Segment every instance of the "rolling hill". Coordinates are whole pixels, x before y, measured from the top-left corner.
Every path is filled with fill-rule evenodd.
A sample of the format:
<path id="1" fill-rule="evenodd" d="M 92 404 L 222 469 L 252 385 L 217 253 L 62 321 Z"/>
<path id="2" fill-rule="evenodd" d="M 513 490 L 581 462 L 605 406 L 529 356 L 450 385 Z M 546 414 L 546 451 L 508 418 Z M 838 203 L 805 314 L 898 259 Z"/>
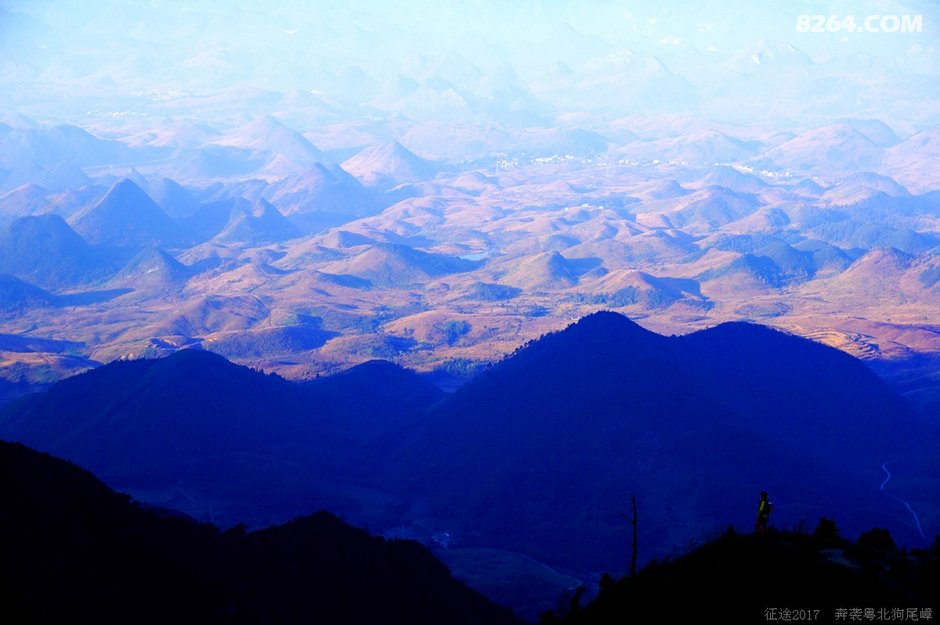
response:
<path id="1" fill-rule="evenodd" d="M 940 177 L 932 165 L 940 153 L 940 126 L 935 125 L 907 138 L 903 141 L 885 150 L 882 172 L 886 174 L 915 191 L 928 191 L 936 189 L 940 181 Z"/>
<path id="2" fill-rule="evenodd" d="M 399 460 L 410 478 L 402 490 L 415 493 L 424 517 L 462 537 L 467 545 L 486 545 L 525 550 L 534 557 L 578 570 L 617 570 L 626 552 L 626 536 L 620 512 L 635 493 L 647 514 L 646 550 L 649 557 L 662 554 L 693 536 L 729 525 L 749 526 L 753 494 L 763 489 L 776 494 L 781 524 L 820 516 L 833 506 L 852 507 L 851 532 L 878 523 L 904 529 L 906 540 L 920 540 L 903 505 L 892 505 L 879 490 L 882 462 L 895 455 L 913 452 L 930 430 L 914 418 L 909 408 L 860 363 L 839 351 L 756 325 L 726 324 L 677 338 L 650 333 L 618 314 L 598 313 L 532 343 L 477 377 L 432 411 L 426 428 Z"/>
<path id="3" fill-rule="evenodd" d="M 762 166 L 778 168 L 804 174 L 811 172 L 829 175 L 848 175 L 861 171 L 871 171 L 880 165 L 884 150 L 866 136 L 851 126 L 844 124 L 833 124 L 813 129 L 802 134 L 757 156 L 754 161 Z"/>
<path id="4" fill-rule="evenodd" d="M 373 196 L 359 181 L 337 165 L 325 165 L 318 163 L 311 167 L 277 181 L 264 190 L 264 197 L 279 208 L 288 218 L 305 232 L 315 232 L 329 226 L 334 226 L 359 218 L 377 214 L 381 207 Z"/>
<path id="5" fill-rule="evenodd" d="M 45 288 L 56 290 L 99 281 L 114 270 L 105 255 L 90 245 L 59 216 L 49 215 L 22 217 L 12 222 L 0 236 L 0 272 L 8 273 Z"/>
<path id="6" fill-rule="evenodd" d="M 709 187 L 688 195 L 679 202 L 677 207 L 666 214 L 673 226 L 693 234 L 709 232 L 723 225 L 731 223 L 753 214 L 761 204 L 753 195 L 733 192 L 721 187 Z"/>
<path id="7" fill-rule="evenodd" d="M 340 374 L 301 385 L 230 363 L 221 356 L 202 350 L 183 350 L 163 359 L 115 362 L 55 384 L 47 393 L 12 403 L 0 419 L 0 435 L 61 456 L 90 469 L 117 488 L 160 495 L 182 487 L 192 498 L 183 507 L 194 516 L 229 525 L 243 521 L 255 527 L 284 521 L 313 509 L 325 508 L 387 523 L 389 512 L 381 510 L 391 499 L 359 481 L 372 481 L 391 449 L 366 445 L 365 441 L 408 435 L 399 420 L 412 421 L 415 414 L 440 398 L 440 393 L 420 377 L 388 363 L 369 363 Z M 330 333 L 315 331 L 321 342 Z"/>
<path id="8" fill-rule="evenodd" d="M 138 249 L 150 246 L 175 247 L 186 241 L 185 235 L 172 219 L 134 182 L 124 179 L 113 186 L 98 202 L 70 218 L 71 226 L 90 243 L 128 249 Z"/>
<path id="9" fill-rule="evenodd" d="M 0 311 L 6 312 L 17 311 L 33 308 L 51 306 L 57 304 L 59 300 L 55 295 L 36 286 L 8 274 L 0 274 Z"/>
<path id="10" fill-rule="evenodd" d="M 264 116 L 252 121 L 222 137 L 213 140 L 212 145 L 248 150 L 252 152 L 250 159 L 264 160 L 271 173 L 284 175 L 284 173 L 298 170 L 324 160 L 323 153 L 301 134 L 292 130 L 271 116 Z"/>
<path id="11" fill-rule="evenodd" d="M 259 200 L 251 206 L 246 203 L 236 202 L 228 222 L 214 239 L 223 242 L 238 242 L 256 245 L 283 241 L 300 236 L 300 230 L 283 216 L 279 210 L 265 200 Z"/>
<path id="12" fill-rule="evenodd" d="M 134 290 L 140 296 L 174 292 L 180 289 L 192 275 L 192 270 L 178 261 L 171 255 L 165 251 L 158 248 L 144 249 L 136 255 L 108 281 L 107 286 L 113 288 Z"/>
<path id="13" fill-rule="evenodd" d="M 52 192 L 35 184 L 24 184 L 0 196 L 0 213 L 4 220 L 12 220 L 19 217 L 38 214 L 45 211 L 48 204 L 48 197 Z"/>
<path id="14" fill-rule="evenodd" d="M 606 294 L 606 305 L 613 307 L 620 307 L 638 304 L 644 309 L 664 308 L 681 301 L 698 306 L 707 306 L 706 298 L 702 296 L 699 284 L 693 280 L 684 280 L 672 278 L 660 278 L 643 272 L 619 269 L 610 272 L 598 280 L 594 288 Z"/>
<path id="15" fill-rule="evenodd" d="M 0 442 L 0 484 L 4 493 L 4 513 L 0 519 L 2 559 L 0 565 L 0 616 L 7 622 L 36 622 L 157 623 L 335 622 L 482 623 L 517 623 L 508 611 L 499 608 L 452 578 L 448 570 L 425 548 L 414 542 L 375 538 L 324 512 L 298 518 L 288 524 L 246 534 L 243 529 L 222 533 L 214 527 L 131 501 L 127 496 L 112 491 L 88 473 L 71 464 L 15 444 Z M 60 600 L 48 602 L 49 594 Z"/>
<path id="16" fill-rule="evenodd" d="M 391 285 L 403 285 L 420 283 L 432 278 L 470 271 L 479 266 L 478 262 L 447 255 L 424 251 L 400 244 L 377 244 L 341 261 L 330 263 L 325 266 L 327 272 L 344 275 L 350 275 L 367 280 L 372 284 Z"/>
<path id="17" fill-rule="evenodd" d="M 367 187 L 389 188 L 404 183 L 423 181 L 433 177 L 437 170 L 433 163 L 419 157 L 397 142 L 368 147 L 343 163 L 342 168 L 358 179 Z"/>
<path id="18" fill-rule="evenodd" d="M 199 208 L 199 203 L 192 193 L 173 180 L 162 177 L 147 186 L 147 193 L 162 210 L 172 217 L 182 217 L 193 213 Z"/>

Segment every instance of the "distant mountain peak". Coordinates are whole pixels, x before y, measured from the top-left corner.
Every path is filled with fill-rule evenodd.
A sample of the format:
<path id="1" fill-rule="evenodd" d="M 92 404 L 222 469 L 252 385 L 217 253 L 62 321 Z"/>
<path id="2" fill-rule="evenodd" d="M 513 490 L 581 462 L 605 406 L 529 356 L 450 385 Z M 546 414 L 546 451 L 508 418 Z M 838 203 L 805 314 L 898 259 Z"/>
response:
<path id="1" fill-rule="evenodd" d="M 54 305 L 59 299 L 51 293 L 11 275 L 0 273 L 0 311 L 6 312 Z"/>
<path id="2" fill-rule="evenodd" d="M 192 214 L 199 208 L 199 203 L 191 193 L 173 179 L 163 177 L 148 186 L 149 194 L 156 204 L 169 214 L 178 216 Z"/>
<path id="3" fill-rule="evenodd" d="M 93 244 L 103 243 L 123 247 L 140 248 L 152 245 L 175 246 L 183 241 L 184 237 L 179 228 L 161 208 L 151 199 L 149 195 L 130 179 L 123 179 L 115 184 L 99 201 L 74 217 L 72 223 L 75 230 Z"/>
<path id="4" fill-rule="evenodd" d="M 602 310 L 583 317 L 569 327 L 569 329 L 577 329 L 581 331 L 595 332 L 602 331 L 623 331 L 647 333 L 653 334 L 625 315 L 611 311 Z"/>
<path id="5" fill-rule="evenodd" d="M 146 198 L 148 201 L 150 199 L 140 186 L 131 178 L 127 177 L 115 183 L 106 195 L 103 201 L 109 199 L 115 201 L 142 201 Z"/>
<path id="6" fill-rule="evenodd" d="M 392 141 L 387 143 L 368 147 L 343 163 L 342 168 L 357 178 L 367 186 L 391 186 L 402 183 L 420 181 L 431 177 L 435 172 L 434 164 L 416 155 L 397 141 Z"/>
<path id="7" fill-rule="evenodd" d="M 865 264 L 872 265 L 883 266 L 885 271 L 893 268 L 900 269 L 904 269 L 910 266 L 914 259 L 913 256 L 898 249 L 893 247 L 881 247 L 870 250 L 857 261 L 856 265 L 861 265 Z"/>
<path id="8" fill-rule="evenodd" d="M 305 137 L 271 116 L 267 115 L 253 120 L 223 137 L 212 142 L 217 145 L 246 149 L 268 154 L 272 163 L 280 156 L 283 163 L 292 163 L 293 167 L 301 169 L 324 158 L 322 152 Z"/>
<path id="9" fill-rule="evenodd" d="M 784 331 L 761 324 L 746 320 L 737 320 L 733 321 L 723 322 L 709 328 L 693 333 L 693 335 L 698 334 L 709 334 L 711 337 L 725 339 L 729 337 L 782 337 L 780 336 L 792 337 L 793 335 Z"/>
<path id="10" fill-rule="evenodd" d="M 13 221 L 0 236 L 0 272 L 9 273 L 45 288 L 59 289 L 93 281 L 108 272 L 107 265 L 94 249 L 59 216 L 54 214 L 22 217 Z"/>
<path id="11" fill-rule="evenodd" d="M 599 311 L 588 315 L 560 330 L 547 335 L 519 352 L 516 364 L 513 358 L 502 362 L 514 368 L 517 364 L 552 367 L 563 361 L 568 366 L 593 366 L 598 362 L 616 361 L 639 349 L 651 348 L 655 346 L 665 346 L 668 339 L 644 328 L 623 314 L 611 311 Z"/>
<path id="12" fill-rule="evenodd" d="M 861 190 L 868 190 L 872 192 L 880 192 L 892 197 L 910 197 L 911 195 L 907 188 L 897 182 L 893 178 L 872 172 L 856 172 L 846 178 L 827 193 L 827 197 L 833 197 L 846 196 Z"/>
<path id="13" fill-rule="evenodd" d="M 298 236 L 301 232 L 274 206 L 262 198 L 252 204 L 236 203 L 229 221 L 225 227 L 215 238 L 221 241 L 237 241 L 258 244 L 270 243 L 290 239 Z"/>
<path id="14" fill-rule="evenodd" d="M 223 356 L 210 351 L 199 348 L 185 348 L 172 353 L 164 358 L 158 359 L 155 362 L 158 367 L 174 368 L 183 365 L 194 364 L 200 366 L 206 366 L 228 368 L 234 370 L 237 366 L 230 362 Z"/>
<path id="15" fill-rule="evenodd" d="M 149 293 L 176 289 L 183 285 L 192 274 L 190 268 L 176 260 L 173 256 L 162 249 L 154 247 L 143 250 L 137 254 L 109 281 L 109 285 L 115 287 L 128 287 L 134 290 Z"/>

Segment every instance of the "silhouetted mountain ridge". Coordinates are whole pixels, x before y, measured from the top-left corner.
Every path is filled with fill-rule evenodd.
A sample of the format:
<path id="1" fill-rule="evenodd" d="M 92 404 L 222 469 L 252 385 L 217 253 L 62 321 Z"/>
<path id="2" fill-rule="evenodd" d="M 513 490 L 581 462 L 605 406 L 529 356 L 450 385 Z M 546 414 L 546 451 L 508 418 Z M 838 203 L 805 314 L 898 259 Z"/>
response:
<path id="1" fill-rule="evenodd" d="M 900 620 L 887 618 L 898 606 L 914 607 L 919 621 L 923 610 L 933 610 L 936 585 L 940 579 L 940 541 L 930 551 L 922 550 L 912 554 L 896 550 L 889 533 L 877 528 L 863 534 L 854 545 L 840 538 L 832 521 L 823 519 L 813 534 L 789 532 L 766 535 L 741 535 L 731 530 L 677 558 L 654 563 L 633 576 L 625 577 L 616 582 L 611 578 L 602 579 L 600 595 L 584 607 L 575 602 L 565 608 L 565 614 L 549 613 L 542 615 L 541 624 L 597 625 L 644 621 L 653 613 L 668 612 L 670 618 L 682 622 L 694 621 L 704 612 L 720 613 L 726 622 L 749 622 L 797 620 L 831 623 L 846 621 L 850 610 L 859 612 L 857 620 L 864 618 L 864 609 L 871 609 L 878 620 Z M 695 602 L 675 601 L 676 597 L 696 596 Z"/>
<path id="2" fill-rule="evenodd" d="M 252 447 L 299 436 L 304 428 L 297 386 L 276 376 L 269 376 L 228 362 L 222 357 L 202 350 L 182 350 L 164 359 L 119 361 L 57 383 L 46 393 L 9 407 L 17 416 L 5 422 L 4 433 L 93 469 L 107 479 L 144 474 L 165 463 L 166 457 L 183 457 Z M 261 415 L 267 415 L 262 426 Z"/>
<path id="3" fill-rule="evenodd" d="M 413 424 L 417 413 L 440 399 L 441 392 L 419 375 L 388 363 L 371 362 L 329 378 L 298 384 L 230 363 L 220 355 L 190 348 L 161 359 L 117 361 L 57 383 L 47 393 L 26 397 L 5 407 L 0 417 L 0 435 L 63 457 L 95 472 L 111 485 L 122 489 L 173 492 L 180 486 L 190 488 L 180 504 L 188 513 L 226 524 L 244 521 L 253 526 L 264 526 L 319 507 L 346 513 L 368 511 L 356 480 L 371 479 L 394 447 L 387 442 L 401 435 L 403 424 Z"/>
<path id="4" fill-rule="evenodd" d="M 0 616 L 5 622 L 188 623 L 306 623 L 310 622 L 513 623 L 515 619 L 451 577 L 449 571 L 420 544 L 372 537 L 323 512 L 247 535 L 237 530 L 221 534 L 214 527 L 143 508 L 111 490 L 82 469 L 19 445 L 0 442 L 0 487 L 3 493 L 3 513 L 0 517 Z"/>
<path id="5" fill-rule="evenodd" d="M 788 526 L 823 515 L 833 508 L 858 510 L 846 523 L 848 533 L 883 525 L 909 544 L 922 540 L 905 505 L 892 497 L 897 479 L 883 493 L 884 462 L 916 453 L 936 432 L 912 416 L 911 410 L 860 362 L 834 349 L 755 324 L 731 323 L 683 336 L 665 337 L 649 331 L 617 313 L 601 312 L 524 346 L 446 397 L 419 376 L 388 363 L 374 362 L 300 385 L 237 366 L 211 354 L 186 350 L 159 361 L 116 362 L 56 384 L 48 393 L 14 402 L 0 413 L 0 434 L 85 464 L 113 485 L 166 495 L 160 501 L 220 523 L 270 524 L 314 508 L 327 508 L 374 528 L 412 527 L 419 536 L 447 532 L 459 546 L 497 548 L 519 552 L 578 574 L 618 569 L 628 548 L 621 511 L 635 493 L 647 519 L 643 558 L 651 558 L 727 525 L 750 526 L 755 492 L 767 489 L 778 504 L 777 521 Z M 932 510 L 922 509 L 929 535 Z"/>
<path id="6" fill-rule="evenodd" d="M 865 509 L 852 519 L 851 532 L 878 524 L 907 525 L 909 514 L 903 507 L 889 504 L 878 490 L 882 463 L 893 455 L 911 453 L 934 431 L 914 418 L 909 408 L 860 362 L 835 349 L 754 324 L 731 323 L 677 338 L 656 335 L 614 313 L 598 313 L 532 343 L 484 372 L 434 409 L 422 431 L 398 459 L 405 475 L 404 491 L 419 494 L 418 503 L 436 523 L 462 533 L 467 543 L 525 549 L 537 558 L 593 569 L 614 566 L 627 548 L 619 510 L 634 492 L 642 500 L 653 525 L 647 538 L 648 554 L 661 553 L 691 536 L 732 523 L 748 524 L 753 493 L 766 488 L 786 502 L 787 522 L 816 517 L 836 502 Z M 920 540 L 915 530 L 904 539 Z"/>

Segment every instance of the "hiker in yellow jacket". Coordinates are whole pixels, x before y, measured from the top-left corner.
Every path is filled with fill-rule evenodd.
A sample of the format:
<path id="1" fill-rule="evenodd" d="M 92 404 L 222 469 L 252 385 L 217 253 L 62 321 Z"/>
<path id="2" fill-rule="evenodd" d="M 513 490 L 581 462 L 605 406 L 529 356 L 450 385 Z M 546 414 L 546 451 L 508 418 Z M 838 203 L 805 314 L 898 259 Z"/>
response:
<path id="1" fill-rule="evenodd" d="M 763 490 L 760 494 L 760 498 L 755 527 L 755 533 L 764 534 L 767 532 L 770 514 L 773 508 L 773 504 L 769 501 L 767 492 Z"/>

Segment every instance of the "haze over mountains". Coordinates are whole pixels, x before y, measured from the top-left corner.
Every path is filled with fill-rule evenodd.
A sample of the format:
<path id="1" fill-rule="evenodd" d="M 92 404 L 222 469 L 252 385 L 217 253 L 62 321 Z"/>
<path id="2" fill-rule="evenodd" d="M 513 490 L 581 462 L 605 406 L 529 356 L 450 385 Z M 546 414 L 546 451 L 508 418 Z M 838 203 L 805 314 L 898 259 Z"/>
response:
<path id="1" fill-rule="evenodd" d="M 296 378 L 334 370 L 379 356 L 427 370 L 457 359 L 487 361 L 572 318 L 601 308 L 620 310 L 663 331 L 682 333 L 725 320 L 754 319 L 826 341 L 860 355 L 899 357 L 936 351 L 938 213 L 936 192 L 906 187 L 886 174 L 827 171 L 825 162 L 814 164 L 812 178 L 767 169 L 773 157 L 798 140 L 790 139 L 743 162 L 709 163 L 710 156 L 684 163 L 610 161 L 611 156 L 432 166 L 396 143 L 364 149 L 343 163 L 318 163 L 280 178 L 268 178 L 261 160 L 255 173 L 175 180 L 158 165 L 139 165 L 125 177 L 61 193 L 34 186 L 11 189 L 1 199 L 5 217 L 0 247 L 2 270 L 25 285 L 10 295 L 2 330 L 82 343 L 81 354 L 99 362 L 152 352 L 155 346 L 224 344 L 232 333 L 295 332 L 312 323 L 332 336 L 325 344 L 289 355 L 265 349 L 228 356 Z M 237 323 L 207 324 L 206 298 L 215 302 L 213 315 L 237 318 Z M 61 307 L 58 297 L 79 295 L 77 306 Z M 925 157 L 922 151 L 908 150 L 910 163 Z M 747 164 L 761 160 L 763 174 Z M 50 292 L 40 298 L 31 286 Z M 180 311 L 192 311 L 180 325 Z M 459 337 L 445 329 L 460 326 Z"/>
<path id="2" fill-rule="evenodd" d="M 467 583 L 531 618 L 579 585 L 595 587 L 601 571 L 621 572 L 630 548 L 621 513 L 636 494 L 642 515 L 641 562 L 728 527 L 752 524 L 754 492 L 771 490 L 780 528 L 835 515 L 846 534 L 886 526 L 904 545 L 923 546 L 938 530 L 936 431 L 940 396 L 940 41 L 934 3 L 924 0 L 800 3 L 669 0 L 648 6 L 596 0 L 511 3 L 261 2 L 158 4 L 11 1 L 0 12 L 0 435 L 72 460 L 134 497 L 224 526 L 263 527 L 323 508 L 384 536 L 421 539 Z M 320 515 L 269 533 L 280 546 L 342 528 Z M 236 533 L 205 546 L 228 559 L 270 543 Z M 276 604 L 295 600 L 209 571 L 213 584 L 245 584 Z M 803 28 L 815 10 L 841 18 L 820 31 Z M 388 545 L 381 543 L 369 571 L 386 580 Z M 416 551 L 412 571 L 441 572 L 425 552 Z M 477 617 L 469 596 L 441 581 Z M 271 555 L 272 567 L 297 564 Z"/>
<path id="3" fill-rule="evenodd" d="M 335 5 L 320 18 L 289 5 L 268 14 L 249 4 L 225 21 L 194 4 L 189 25 L 165 22 L 158 11 L 134 12 L 140 28 L 126 28 L 107 57 L 85 43 L 105 28 L 95 17 L 68 6 L 13 6 L 0 14 L 11 35 L 0 127 L 0 271 L 9 275 L 0 332 L 79 343 L 76 354 L 98 363 L 194 345 L 254 344 L 225 355 L 297 379 L 382 356 L 421 370 L 488 361 L 547 331 L 598 309 L 617 309 L 663 332 L 684 333 L 731 319 L 760 320 L 865 356 L 899 358 L 936 352 L 938 201 L 936 175 L 936 36 L 928 16 L 920 31 L 846 38 L 794 31 L 794 17 L 781 10 L 707 3 L 691 11 L 613 13 L 605 4 L 586 11 L 547 5 L 528 18 L 525 38 L 494 16 L 515 10 L 483 2 L 477 15 L 428 13 L 438 30 L 417 38 L 408 11 L 362 10 L 355 19 Z M 305 333 L 311 326 L 326 339 L 289 354 L 258 337 L 268 333 Z M 23 357 L 5 354 L 4 378 L 22 377 Z M 99 94 L 59 98 L 51 109 L 45 94 L 62 90 Z M 227 44 L 233 31 L 249 33 L 255 44 Z M 133 18 L 116 3 L 109 14 L 118 24 Z M 913 0 L 903 6 L 912 15 L 931 15 Z M 388 55 L 364 54 L 381 42 Z"/>

